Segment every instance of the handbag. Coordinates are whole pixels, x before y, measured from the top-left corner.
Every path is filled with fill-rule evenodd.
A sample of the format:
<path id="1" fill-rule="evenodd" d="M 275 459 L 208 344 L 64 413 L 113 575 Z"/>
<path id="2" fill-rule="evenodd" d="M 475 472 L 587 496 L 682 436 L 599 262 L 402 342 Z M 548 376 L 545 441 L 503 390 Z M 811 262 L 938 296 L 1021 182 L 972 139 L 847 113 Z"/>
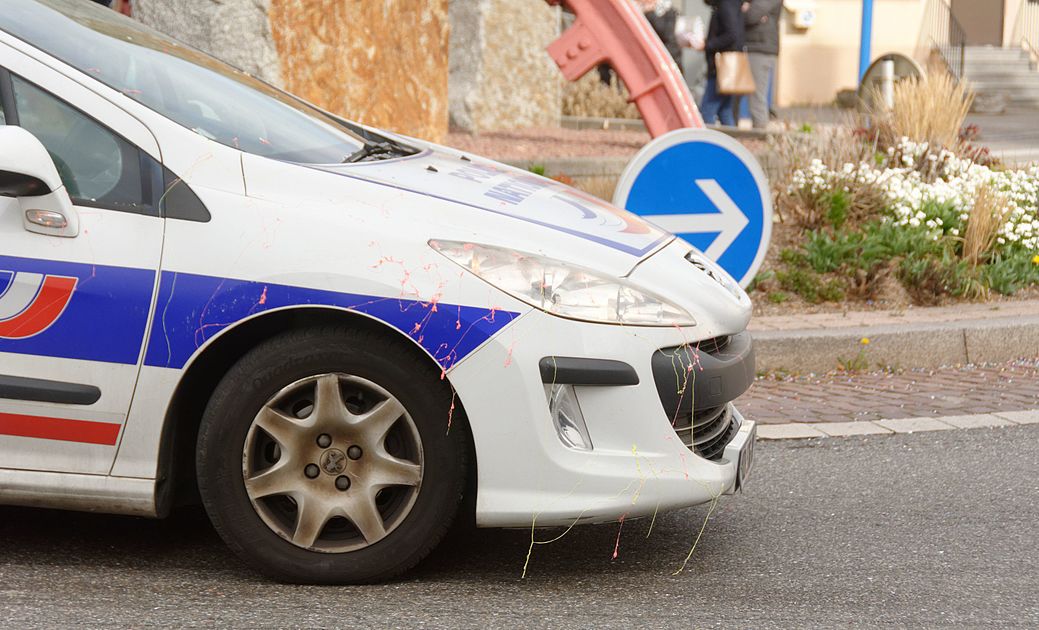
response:
<path id="1" fill-rule="evenodd" d="M 717 92 L 721 94 L 734 95 L 743 95 L 754 94 L 756 87 L 750 67 L 748 54 L 744 51 L 715 52 Z"/>

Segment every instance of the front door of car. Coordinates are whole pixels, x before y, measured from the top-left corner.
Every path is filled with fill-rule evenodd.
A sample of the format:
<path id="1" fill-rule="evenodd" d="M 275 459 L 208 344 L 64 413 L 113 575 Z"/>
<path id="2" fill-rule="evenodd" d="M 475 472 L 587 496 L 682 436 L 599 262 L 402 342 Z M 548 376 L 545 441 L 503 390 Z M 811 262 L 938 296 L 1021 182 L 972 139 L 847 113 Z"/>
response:
<path id="1" fill-rule="evenodd" d="M 0 102 L 3 106 L 2 123 L 20 126 L 44 144 L 71 199 L 78 228 L 73 235 L 25 220 L 27 212 L 13 196 L 0 196 L 0 468 L 95 474 L 109 473 L 137 380 L 143 345 L 150 319 L 165 226 L 157 211 L 162 179 L 157 142 L 145 126 L 117 106 L 51 68 L 0 43 Z M 11 148 L 0 145 L 0 155 Z"/>

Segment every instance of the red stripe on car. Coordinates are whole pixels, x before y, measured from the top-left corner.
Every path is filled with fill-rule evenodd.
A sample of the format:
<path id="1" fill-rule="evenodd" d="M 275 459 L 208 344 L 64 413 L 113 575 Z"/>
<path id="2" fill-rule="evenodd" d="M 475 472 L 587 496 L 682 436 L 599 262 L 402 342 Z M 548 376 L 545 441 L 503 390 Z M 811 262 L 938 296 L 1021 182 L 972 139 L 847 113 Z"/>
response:
<path id="1" fill-rule="evenodd" d="M 14 414 L 0 412 L 0 435 L 66 441 L 79 443 L 112 446 L 116 444 L 121 425 L 112 423 Z"/>

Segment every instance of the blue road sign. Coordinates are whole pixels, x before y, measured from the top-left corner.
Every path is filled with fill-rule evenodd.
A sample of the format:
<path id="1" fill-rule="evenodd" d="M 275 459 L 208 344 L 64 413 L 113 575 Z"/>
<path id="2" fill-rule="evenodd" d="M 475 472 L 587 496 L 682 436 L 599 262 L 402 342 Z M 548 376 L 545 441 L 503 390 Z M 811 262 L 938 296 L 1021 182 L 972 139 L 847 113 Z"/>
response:
<path id="1" fill-rule="evenodd" d="M 613 202 L 680 236 L 714 260 L 744 287 L 750 283 L 764 258 L 771 235 L 772 217 L 771 195 L 762 169 L 751 153 L 739 142 L 721 132 L 699 129 L 684 129 L 671 132 L 648 143 L 628 165 L 618 184 Z"/>

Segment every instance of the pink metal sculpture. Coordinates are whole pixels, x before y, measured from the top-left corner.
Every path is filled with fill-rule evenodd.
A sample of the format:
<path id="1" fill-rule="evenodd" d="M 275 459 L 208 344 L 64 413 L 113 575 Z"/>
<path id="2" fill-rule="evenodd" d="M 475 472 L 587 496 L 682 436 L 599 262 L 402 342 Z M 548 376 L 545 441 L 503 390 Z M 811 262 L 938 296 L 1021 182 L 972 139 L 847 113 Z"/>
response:
<path id="1" fill-rule="evenodd" d="M 640 112 L 651 136 L 656 137 L 680 128 L 703 128 L 704 124 L 690 92 L 673 60 L 643 15 L 627 0 L 545 0 L 551 5 L 560 5 L 576 15 L 574 23 L 554 42 L 548 46 L 548 51 L 568 80 L 576 80 L 601 63 L 608 62 L 621 78 Z"/>

